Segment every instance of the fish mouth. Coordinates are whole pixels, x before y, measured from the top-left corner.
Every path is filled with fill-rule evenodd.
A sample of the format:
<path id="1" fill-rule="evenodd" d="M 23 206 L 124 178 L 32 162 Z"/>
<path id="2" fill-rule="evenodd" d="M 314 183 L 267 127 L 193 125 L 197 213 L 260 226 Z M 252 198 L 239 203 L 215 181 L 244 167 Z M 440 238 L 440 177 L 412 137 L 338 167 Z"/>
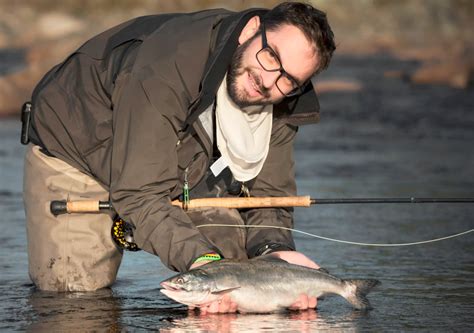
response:
<path id="1" fill-rule="evenodd" d="M 161 287 L 160 292 L 169 298 L 177 302 L 190 306 L 194 306 L 198 305 L 193 302 L 193 301 L 189 299 L 190 296 L 188 292 L 183 288 L 182 287 L 171 282 L 164 282 L 160 283 Z"/>
<path id="2" fill-rule="evenodd" d="M 173 291 L 182 291 L 183 289 L 181 287 L 169 282 L 164 281 L 159 284 L 166 290 Z"/>

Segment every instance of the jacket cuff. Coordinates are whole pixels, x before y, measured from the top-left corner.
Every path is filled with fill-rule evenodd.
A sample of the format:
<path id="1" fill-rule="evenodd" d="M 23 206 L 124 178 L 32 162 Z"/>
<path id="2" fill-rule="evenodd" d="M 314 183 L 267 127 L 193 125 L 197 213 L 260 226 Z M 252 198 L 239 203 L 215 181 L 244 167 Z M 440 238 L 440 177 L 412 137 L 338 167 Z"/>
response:
<path id="1" fill-rule="evenodd" d="M 280 251 L 295 251 L 295 248 L 287 244 L 278 243 L 272 242 L 268 242 L 270 243 L 261 244 L 257 247 L 252 248 L 249 252 L 248 254 L 250 258 L 251 258 L 268 254 L 273 252 Z"/>

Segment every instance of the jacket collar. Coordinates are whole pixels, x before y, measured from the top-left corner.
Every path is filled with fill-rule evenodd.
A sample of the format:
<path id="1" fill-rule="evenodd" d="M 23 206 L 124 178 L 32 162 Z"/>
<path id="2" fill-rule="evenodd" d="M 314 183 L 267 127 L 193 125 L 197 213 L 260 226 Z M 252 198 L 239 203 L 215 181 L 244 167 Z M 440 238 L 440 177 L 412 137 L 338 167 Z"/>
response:
<path id="1" fill-rule="evenodd" d="M 215 46 L 207 62 L 201 84 L 201 89 L 199 95 L 192 103 L 189 108 L 189 115 L 186 121 L 186 127 L 194 122 L 199 116 L 203 112 L 213 103 L 217 90 L 227 71 L 233 55 L 238 45 L 238 39 L 243 28 L 250 18 L 257 15 L 262 16 L 269 10 L 263 9 L 250 9 L 238 13 L 232 14 L 223 19 L 220 25 Z M 274 117 L 285 120 L 286 122 L 296 126 L 310 123 L 315 123 L 319 121 L 319 102 L 315 91 L 310 81 L 302 95 L 284 99 L 282 102 L 274 105 Z"/>

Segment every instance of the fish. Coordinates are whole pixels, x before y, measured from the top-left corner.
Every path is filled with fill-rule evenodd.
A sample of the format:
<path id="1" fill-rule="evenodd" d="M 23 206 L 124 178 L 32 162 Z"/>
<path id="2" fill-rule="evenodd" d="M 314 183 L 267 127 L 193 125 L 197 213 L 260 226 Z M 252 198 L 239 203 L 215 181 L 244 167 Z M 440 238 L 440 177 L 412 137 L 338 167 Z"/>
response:
<path id="1" fill-rule="evenodd" d="M 315 269 L 289 263 L 281 259 L 270 256 L 262 256 L 247 260 L 226 259 L 215 261 L 176 275 L 161 282 L 161 293 L 178 302 L 190 306 L 199 307 L 221 299 L 224 295 L 229 294 L 232 301 L 237 304 L 237 311 L 245 313 L 268 313 L 284 311 L 292 305 L 301 294 L 306 294 L 310 297 L 319 297 L 332 294 L 343 296 L 355 309 L 364 311 L 372 309 L 369 301 L 366 296 L 381 281 L 374 279 L 342 279 L 330 274 L 323 269 Z"/>

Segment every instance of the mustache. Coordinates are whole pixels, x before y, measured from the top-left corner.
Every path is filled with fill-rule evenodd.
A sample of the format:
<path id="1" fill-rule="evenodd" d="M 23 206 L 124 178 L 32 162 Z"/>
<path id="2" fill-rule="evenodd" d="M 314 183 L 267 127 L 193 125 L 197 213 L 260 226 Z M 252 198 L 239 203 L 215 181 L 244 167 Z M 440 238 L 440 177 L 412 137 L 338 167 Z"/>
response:
<path id="1" fill-rule="evenodd" d="M 250 69 L 249 68 L 249 73 L 254 81 L 258 89 L 264 97 L 270 97 L 270 89 L 266 88 L 262 83 L 262 81 L 259 75 L 258 75 L 253 71 Z"/>

